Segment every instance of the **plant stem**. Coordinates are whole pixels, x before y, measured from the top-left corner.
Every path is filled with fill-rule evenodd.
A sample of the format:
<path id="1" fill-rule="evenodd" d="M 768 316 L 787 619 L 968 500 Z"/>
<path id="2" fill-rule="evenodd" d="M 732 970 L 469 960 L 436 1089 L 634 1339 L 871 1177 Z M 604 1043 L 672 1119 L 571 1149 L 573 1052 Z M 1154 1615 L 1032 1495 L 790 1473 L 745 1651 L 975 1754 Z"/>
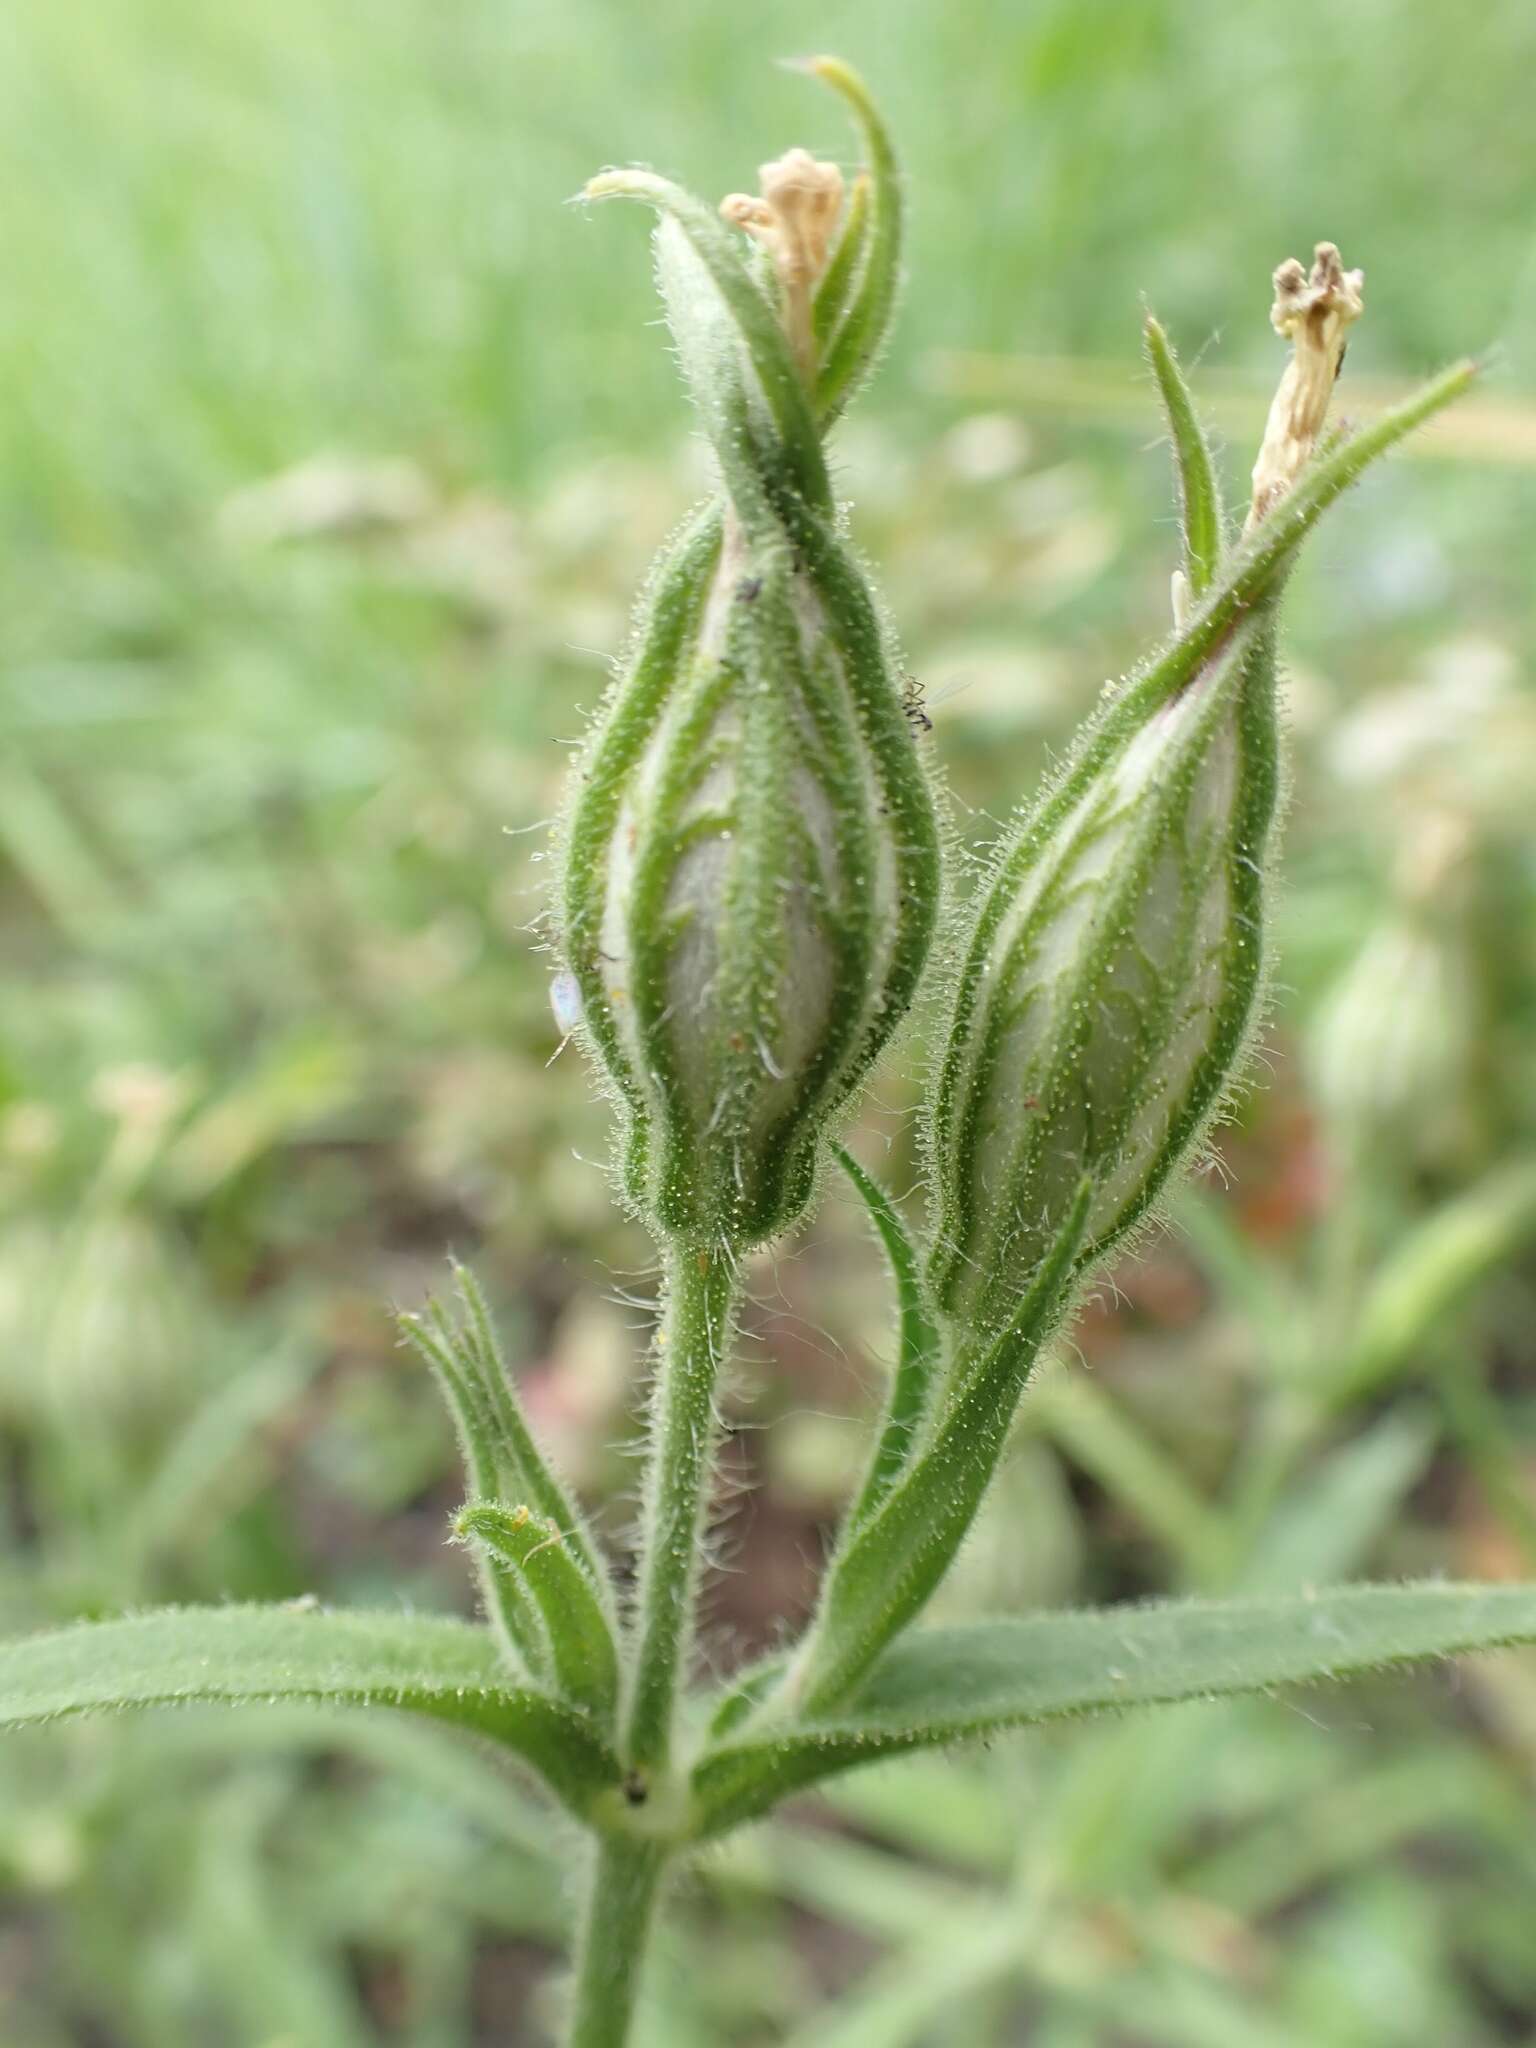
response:
<path id="1" fill-rule="evenodd" d="M 671 1750 L 676 1698 L 686 1674 L 715 1439 L 714 1391 L 719 1369 L 728 1350 L 736 1296 L 736 1275 L 727 1254 L 692 1245 L 674 1244 L 667 1248 L 664 1298 L 652 1402 L 650 1453 L 645 1485 L 639 1591 L 635 1619 L 635 1649 L 624 1716 L 623 1746 L 626 1763 L 649 1779 L 666 1770 Z"/>
<path id="2" fill-rule="evenodd" d="M 574 1997 L 566 2039 L 569 2048 L 624 2048 L 637 2000 L 643 1956 L 665 1859 L 664 1848 L 640 1838 L 605 1833 L 597 1839 L 577 1949 Z"/>

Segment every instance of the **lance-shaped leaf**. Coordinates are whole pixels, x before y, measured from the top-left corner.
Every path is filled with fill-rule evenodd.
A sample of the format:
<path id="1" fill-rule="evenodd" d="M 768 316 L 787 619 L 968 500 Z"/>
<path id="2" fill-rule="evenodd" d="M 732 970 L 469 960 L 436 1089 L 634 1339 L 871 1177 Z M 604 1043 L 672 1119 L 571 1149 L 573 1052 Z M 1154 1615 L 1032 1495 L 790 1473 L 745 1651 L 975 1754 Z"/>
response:
<path id="1" fill-rule="evenodd" d="M 554 1682 L 564 1696 L 591 1711 L 605 1725 L 612 1713 L 618 1690 L 618 1661 L 614 1631 L 588 1576 L 557 1526 L 525 1508 L 480 1501 L 468 1503 L 454 1520 L 455 1535 L 481 1543 L 526 1583 L 541 1613 L 549 1639 Z"/>
<path id="2" fill-rule="evenodd" d="M 450 1263 L 466 1319 L 461 1326 L 466 1352 L 474 1363 L 508 1471 L 516 1483 L 516 1497 L 561 1530 L 569 1550 L 601 1598 L 608 1596 L 609 1580 L 595 1538 L 570 1493 L 543 1457 L 522 1409 L 482 1291 L 473 1273 L 455 1259 Z"/>
<path id="3" fill-rule="evenodd" d="M 1145 344 L 1165 410 L 1174 457 L 1184 551 L 1183 571 L 1192 595 L 1201 596 L 1214 579 L 1224 540 L 1224 519 L 1220 491 L 1212 455 L 1190 393 L 1165 330 L 1149 312 L 1145 321 Z"/>
<path id="4" fill-rule="evenodd" d="M 1085 1181 L 1016 1308 L 1014 1320 L 954 1391 L 927 1440 L 873 1513 L 854 1527 L 829 1566 L 815 1622 L 787 1682 L 786 1692 L 812 1713 L 847 1695 L 881 1652 L 920 1610 L 950 1565 L 991 1480 L 1040 1347 L 1056 1326 L 1086 1221 L 1092 1187 Z"/>
<path id="5" fill-rule="evenodd" d="M 233 1705 L 308 1702 L 335 1707 L 388 1707 L 451 1723 L 514 1751 L 533 1767 L 572 1810 L 585 1815 L 594 1797 L 618 1783 L 620 1767 L 588 1716 L 534 1687 L 509 1685 L 491 1632 L 454 1619 L 386 1613 L 307 1611 L 296 1606 L 241 1606 L 161 1610 L 117 1620 L 84 1623 L 0 1644 L 0 1725 L 18 1726 L 92 1712 L 216 1702 Z"/>
<path id="6" fill-rule="evenodd" d="M 430 1366 L 453 1418 L 471 1494 L 513 1505 L 525 1502 L 550 1525 L 566 1532 L 565 1541 L 611 1626 L 611 1589 L 594 1539 L 575 1501 L 542 1456 L 519 1402 L 481 1290 L 471 1271 L 454 1261 L 451 1265 L 458 1297 L 457 1313 L 434 1297 L 421 1314 L 400 1317 L 402 1332 Z M 539 1606 L 526 1579 L 492 1554 L 482 1553 L 482 1585 L 488 1611 L 502 1631 L 517 1661 L 542 1678 L 553 1671 L 553 1655 Z"/>
<path id="7" fill-rule="evenodd" d="M 929 1390 L 941 1353 L 941 1335 L 927 1305 L 917 1254 L 904 1224 L 885 1191 L 843 1147 L 835 1147 L 836 1158 L 865 1205 L 888 1260 L 898 1303 L 898 1357 L 876 1446 L 864 1483 L 849 1516 L 850 1527 L 863 1521 L 879 1506 L 900 1474 L 917 1431 L 927 1411 Z"/>
<path id="8" fill-rule="evenodd" d="M 456 1327 L 434 1301 L 422 1316 L 404 1312 L 397 1320 L 404 1336 L 429 1365 L 452 1418 L 470 1491 L 499 1494 L 508 1471 L 504 1445 L 497 1431 L 471 1354 L 461 1345 Z M 484 1611 L 492 1625 L 510 1668 L 546 1678 L 552 1661 L 540 1614 L 527 1584 L 492 1554 L 480 1553 L 476 1561 Z"/>
<path id="9" fill-rule="evenodd" d="M 824 1777 L 891 1754 L 965 1740 L 1028 1724 L 1110 1710 L 1269 1691 L 1277 1686 L 1343 1679 L 1381 1667 L 1536 1641 L 1536 1585 L 1431 1584 L 1345 1587 L 1314 1595 L 1110 1608 L 919 1631 L 892 1646 L 852 1698 L 825 1714 L 772 1728 L 762 1722 L 716 1745 L 695 1768 L 694 1787 L 699 1833 L 717 1833 L 760 1814 L 789 1794 Z"/>

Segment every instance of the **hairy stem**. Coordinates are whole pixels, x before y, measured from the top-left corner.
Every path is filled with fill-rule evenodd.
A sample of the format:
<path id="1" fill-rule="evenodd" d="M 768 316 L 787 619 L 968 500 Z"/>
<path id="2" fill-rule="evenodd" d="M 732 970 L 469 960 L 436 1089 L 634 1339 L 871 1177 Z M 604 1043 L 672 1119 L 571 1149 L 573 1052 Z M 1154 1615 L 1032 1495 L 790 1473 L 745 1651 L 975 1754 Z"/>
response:
<path id="1" fill-rule="evenodd" d="M 665 1288 L 652 1401 L 649 1460 L 645 1485 L 639 1591 L 634 1624 L 634 1652 L 624 1716 L 624 1757 L 630 1768 L 649 1780 L 665 1771 L 670 1757 L 676 1700 L 686 1675 L 715 1436 L 714 1392 L 719 1369 L 729 1349 L 737 1293 L 734 1268 L 725 1253 L 677 1242 L 667 1249 Z"/>
<path id="2" fill-rule="evenodd" d="M 568 2048 L 624 2048 L 637 2000 L 642 1964 L 666 1852 L 653 1842 L 620 1835 L 602 1835 L 596 1843 L 577 1948 L 573 1999 L 566 2039 Z"/>

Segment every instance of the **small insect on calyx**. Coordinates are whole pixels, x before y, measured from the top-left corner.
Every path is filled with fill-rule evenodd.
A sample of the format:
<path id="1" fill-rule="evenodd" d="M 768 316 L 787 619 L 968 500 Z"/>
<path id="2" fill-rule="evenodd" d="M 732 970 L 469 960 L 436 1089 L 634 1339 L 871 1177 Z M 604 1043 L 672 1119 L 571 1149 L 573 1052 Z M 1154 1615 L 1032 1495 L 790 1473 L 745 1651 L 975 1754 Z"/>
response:
<path id="1" fill-rule="evenodd" d="M 622 1111 L 622 1178 L 631 1201 L 664 1235 L 736 1251 L 792 1225 L 810 1200 L 822 1137 L 908 1008 L 929 947 L 938 890 L 938 833 L 884 623 L 838 528 L 821 438 L 878 351 L 891 312 L 899 253 L 899 190 L 887 137 L 857 79 L 830 58 L 809 66 L 850 102 L 871 162 L 850 205 L 839 170 L 797 149 L 762 169 L 760 196 L 733 196 L 717 211 L 647 172 L 610 172 L 592 182 L 588 195 L 640 197 L 658 209 L 657 265 L 670 328 L 719 467 L 720 494 L 690 520 L 655 568 L 631 653 L 582 755 L 561 832 L 560 951 L 579 994 L 584 1031 Z"/>
<path id="2" fill-rule="evenodd" d="M 933 721 L 927 712 L 925 694 L 922 684 L 915 675 L 909 674 L 904 679 L 902 708 L 909 725 L 915 733 L 922 734 L 931 733 L 934 729 Z"/>

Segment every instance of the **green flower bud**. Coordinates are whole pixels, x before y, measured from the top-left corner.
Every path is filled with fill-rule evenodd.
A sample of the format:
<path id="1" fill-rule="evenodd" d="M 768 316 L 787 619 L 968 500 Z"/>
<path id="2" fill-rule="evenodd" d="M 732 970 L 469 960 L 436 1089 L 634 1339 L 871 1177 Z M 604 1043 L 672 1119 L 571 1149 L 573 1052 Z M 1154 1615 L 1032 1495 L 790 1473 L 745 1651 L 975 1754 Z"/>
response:
<path id="1" fill-rule="evenodd" d="M 643 173 L 610 173 L 590 189 L 643 197 L 659 208 L 658 267 L 673 336 L 719 463 L 723 492 L 676 539 L 654 574 L 630 656 L 579 763 L 563 835 L 560 949 L 579 996 L 584 1029 L 623 1110 L 622 1177 L 631 1202 L 664 1234 L 737 1250 L 791 1226 L 810 1200 L 822 1137 L 909 1006 L 929 945 L 938 889 L 937 829 L 926 774 L 902 707 L 901 670 L 859 568 L 839 532 L 821 449 L 821 430 L 880 341 L 896 262 L 896 188 L 887 147 L 859 88 L 837 67 L 820 67 L 851 98 L 873 147 L 867 198 L 843 215 L 841 175 L 798 151 L 763 170 L 763 199 L 731 198 L 723 211 L 764 245 L 766 265 L 697 200 Z"/>
<path id="2" fill-rule="evenodd" d="M 931 1108 L 929 1136 L 938 1212 L 928 1275 L 937 1305 L 959 1326 L 962 1350 L 1007 1331 L 1087 1186 L 1087 1212 L 1072 1267 L 1093 1267 L 1143 1219 L 1171 1177 L 1199 1146 L 1239 1071 L 1254 1025 L 1264 973 L 1264 879 L 1279 782 L 1273 602 L 1303 535 L 1344 483 L 1466 383 L 1462 372 L 1314 463 L 1349 329 L 1361 312 L 1363 278 L 1323 242 L 1309 271 L 1293 260 L 1276 270 L 1271 323 L 1293 350 L 1269 413 L 1242 538 L 1230 555 L 1214 464 L 1166 334 L 1148 318 L 1148 355 L 1166 407 L 1179 484 L 1185 559 L 1173 582 L 1177 638 L 1168 652 L 1116 693 L 1080 738 L 1063 776 L 1003 839 L 960 947 L 951 1027 Z"/>
<path id="3" fill-rule="evenodd" d="M 1182 686 L 1167 694 L 1166 662 L 1126 690 L 1089 730 L 1068 773 L 1006 842 L 979 903 L 960 966 L 951 1029 L 933 1104 L 932 1152 L 939 1203 L 930 1281 L 942 1310 L 979 1338 L 1006 1328 L 1087 1179 L 1092 1191 L 1076 1266 L 1094 1265 L 1139 1220 L 1202 1137 L 1235 1072 L 1252 1026 L 1262 975 L 1262 889 L 1277 781 L 1273 644 L 1267 620 L 1248 621 Z"/>

